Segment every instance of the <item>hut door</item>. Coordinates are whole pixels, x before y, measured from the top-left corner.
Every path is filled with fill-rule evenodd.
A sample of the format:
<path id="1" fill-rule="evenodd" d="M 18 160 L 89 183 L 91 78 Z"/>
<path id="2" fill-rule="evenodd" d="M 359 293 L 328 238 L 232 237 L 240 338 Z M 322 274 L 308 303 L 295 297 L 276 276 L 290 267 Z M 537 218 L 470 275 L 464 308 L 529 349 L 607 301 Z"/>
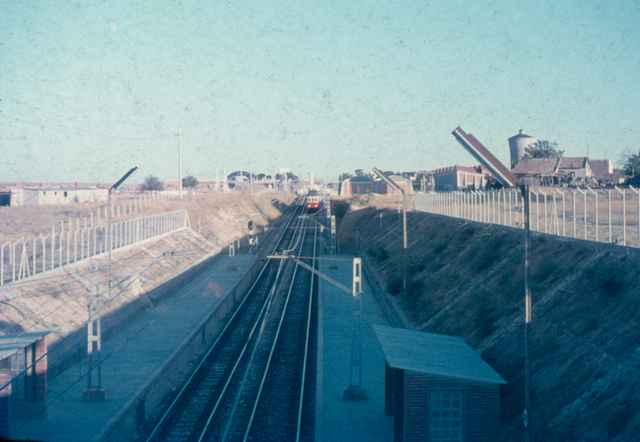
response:
<path id="1" fill-rule="evenodd" d="M 463 442 L 462 419 L 463 415 L 462 410 L 462 391 L 431 391 L 429 395 L 429 442 Z"/>

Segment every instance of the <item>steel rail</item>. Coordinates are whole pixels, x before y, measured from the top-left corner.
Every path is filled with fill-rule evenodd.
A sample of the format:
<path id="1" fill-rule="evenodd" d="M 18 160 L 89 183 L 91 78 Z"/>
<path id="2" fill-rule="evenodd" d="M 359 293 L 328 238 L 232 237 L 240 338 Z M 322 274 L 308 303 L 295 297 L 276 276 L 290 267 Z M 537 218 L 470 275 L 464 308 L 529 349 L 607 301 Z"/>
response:
<path id="1" fill-rule="evenodd" d="M 263 307 L 263 311 L 259 318 L 255 321 L 250 335 L 247 339 L 241 352 L 235 360 L 232 371 L 230 372 L 220 393 L 217 398 L 214 406 L 208 416 L 197 440 L 201 442 L 208 439 L 212 432 L 212 428 L 225 399 L 227 399 L 227 393 L 234 380 L 241 363 L 245 357 L 247 351 L 252 343 L 254 336 L 259 324 L 264 322 L 267 306 L 271 305 L 280 280 L 278 279 L 273 284 L 271 288 L 270 294 Z M 250 367 L 254 358 L 255 352 L 258 347 L 257 343 L 261 336 L 257 336 L 250 357 L 247 367 Z M 230 422 L 226 422 L 224 436 L 219 440 L 226 440 L 230 427 Z M 305 235 L 304 229 L 300 229 L 297 241 L 298 244 L 302 244 L 299 240 L 300 237 Z M 235 404 L 231 412 L 230 419 L 232 419 L 236 408 Z M 282 262 L 279 271 L 285 263 Z M 302 219 L 299 224 L 303 226 Z"/>
<path id="2" fill-rule="evenodd" d="M 266 270 L 270 264 L 269 260 L 266 260 L 254 281 L 240 303 L 222 329 L 213 343 L 194 369 L 189 377 L 183 384 L 180 390 L 165 411 L 146 440 L 148 442 L 157 440 L 169 419 L 175 412 L 179 403 L 185 398 L 185 394 L 207 362 L 211 354 L 219 345 L 226 333 L 242 310 L 250 296 L 258 284 L 262 279 Z M 273 249 L 275 253 L 280 246 L 291 223 L 298 218 L 299 208 L 295 208 L 293 214 L 287 221 L 279 236 Z"/>
<path id="3" fill-rule="evenodd" d="M 268 377 L 271 372 L 273 358 L 281 341 L 280 338 L 287 313 L 289 304 L 296 280 L 296 277 L 300 264 L 296 263 L 290 284 L 284 309 L 279 321 L 278 327 L 270 351 L 257 394 L 253 405 L 251 414 L 243 437 L 243 441 L 248 441 L 254 424 L 258 408 L 263 397 L 263 393 Z M 299 440 L 302 411 L 302 401 L 304 394 L 304 384 L 306 368 L 306 363 L 308 355 L 308 348 L 310 325 L 310 316 L 312 309 L 312 297 L 307 297 L 309 303 L 307 309 L 307 319 L 305 322 L 306 327 L 305 342 L 302 373 L 300 379 L 300 393 L 298 396 L 298 412 L 296 418 L 296 441 Z M 317 237 L 317 228 L 314 233 L 313 250 L 313 257 L 316 253 Z M 313 289 L 314 274 L 310 275 L 310 295 Z"/>
<path id="4" fill-rule="evenodd" d="M 302 422 L 304 405 L 305 387 L 305 383 L 307 375 L 307 368 L 310 343 L 311 339 L 314 298 L 314 292 L 316 277 L 312 273 L 310 284 L 309 297 L 305 335 L 305 343 L 302 372 L 300 381 L 301 385 L 301 389 L 299 402 L 298 415 L 296 429 L 296 442 L 300 441 L 302 431 Z M 312 255 L 314 258 L 311 265 L 315 268 L 317 267 L 317 262 L 315 258 L 317 255 L 317 238 L 318 230 L 317 227 L 314 236 L 314 242 Z"/>

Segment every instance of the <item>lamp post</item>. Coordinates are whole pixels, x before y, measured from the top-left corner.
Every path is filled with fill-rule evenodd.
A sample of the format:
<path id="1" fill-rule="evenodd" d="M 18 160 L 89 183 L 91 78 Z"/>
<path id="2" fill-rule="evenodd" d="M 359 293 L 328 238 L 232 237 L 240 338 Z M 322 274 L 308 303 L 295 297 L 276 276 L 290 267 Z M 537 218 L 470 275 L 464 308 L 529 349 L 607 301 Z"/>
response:
<path id="1" fill-rule="evenodd" d="M 101 359 L 101 323 L 100 312 L 101 306 L 97 300 L 98 292 L 97 287 L 88 304 L 89 312 L 87 326 L 87 354 L 88 360 L 87 383 L 87 387 L 83 394 L 83 399 L 87 401 L 101 401 L 105 399 L 105 392 L 102 386 Z M 130 176 L 139 168 L 133 167 L 108 189 L 108 196 L 107 233 L 105 237 L 107 244 L 108 257 L 107 270 L 107 299 L 111 299 L 112 248 L 113 248 L 111 227 L 112 217 L 112 193 Z M 97 378 L 95 383 L 93 377 L 94 353 L 95 351 Z"/>
<path id="2" fill-rule="evenodd" d="M 532 319 L 532 298 L 529 286 L 529 259 L 530 237 L 530 209 L 529 186 L 523 183 L 520 188 L 522 194 L 524 207 L 524 306 L 525 310 L 524 331 L 524 406 L 523 414 L 524 438 L 525 442 L 530 442 L 531 437 L 530 380 L 529 334 L 529 330 Z"/>
<path id="3" fill-rule="evenodd" d="M 407 288 L 407 256 L 408 240 L 406 202 L 406 193 L 404 189 L 387 176 L 379 169 L 374 167 L 372 170 L 375 174 L 393 188 L 401 193 L 402 197 L 402 223 L 403 235 L 402 239 L 403 263 L 403 292 L 406 296 Z"/>

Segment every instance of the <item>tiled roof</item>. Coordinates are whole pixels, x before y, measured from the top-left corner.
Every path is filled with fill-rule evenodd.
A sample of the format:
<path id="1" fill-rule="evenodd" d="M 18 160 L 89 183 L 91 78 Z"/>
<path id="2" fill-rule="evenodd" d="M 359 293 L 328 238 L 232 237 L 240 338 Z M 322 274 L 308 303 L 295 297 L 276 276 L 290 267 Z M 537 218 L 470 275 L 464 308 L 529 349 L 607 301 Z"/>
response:
<path id="1" fill-rule="evenodd" d="M 503 378 L 480 357 L 462 338 L 458 337 L 422 332 L 413 330 L 377 325 L 373 327 L 382 348 L 387 363 L 394 368 L 479 382 L 502 384 L 506 383 Z"/>
<path id="2" fill-rule="evenodd" d="M 512 170 L 512 173 L 516 175 L 553 175 L 556 173 L 558 162 L 559 162 L 557 158 L 522 158 Z"/>
<path id="3" fill-rule="evenodd" d="M 558 167 L 560 169 L 581 169 L 585 168 L 588 162 L 588 157 L 561 157 Z"/>

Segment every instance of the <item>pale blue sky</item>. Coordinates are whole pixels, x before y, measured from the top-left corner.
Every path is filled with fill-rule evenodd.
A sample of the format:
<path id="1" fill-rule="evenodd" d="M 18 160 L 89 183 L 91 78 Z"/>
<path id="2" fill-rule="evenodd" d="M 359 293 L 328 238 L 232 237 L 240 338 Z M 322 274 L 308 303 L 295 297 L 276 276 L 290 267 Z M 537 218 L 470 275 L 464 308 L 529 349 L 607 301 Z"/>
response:
<path id="1" fill-rule="evenodd" d="M 499 157 L 507 161 L 507 138 L 521 128 L 535 136 L 557 141 L 569 155 L 585 155 L 588 147 L 592 156 L 619 159 L 624 149 L 640 149 L 636 120 L 640 114 L 640 30 L 640 3 L 636 1 L 413 1 L 263 1 L 240 3 L 213 1 L 70 1 L 0 0 L 0 180 L 112 180 L 133 163 L 141 167 L 140 176 L 152 173 L 168 178 L 174 178 L 178 128 L 182 131 L 185 171 L 213 178 L 217 169 L 289 167 L 300 173 L 314 171 L 319 177 L 373 165 L 386 169 L 427 169 L 448 164 L 473 162 L 449 133 L 459 124 L 490 146 Z"/>

